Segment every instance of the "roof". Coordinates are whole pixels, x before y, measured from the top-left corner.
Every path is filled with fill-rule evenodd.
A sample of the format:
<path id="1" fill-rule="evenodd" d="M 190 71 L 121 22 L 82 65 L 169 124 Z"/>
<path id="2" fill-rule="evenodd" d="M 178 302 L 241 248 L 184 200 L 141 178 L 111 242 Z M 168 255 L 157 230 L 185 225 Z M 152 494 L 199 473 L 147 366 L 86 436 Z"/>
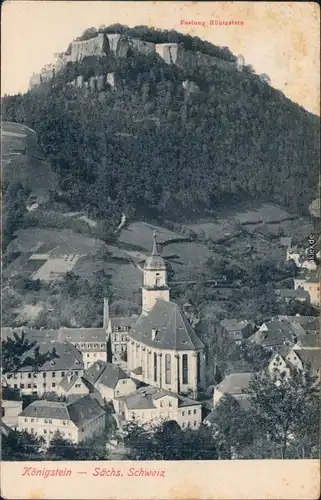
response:
<path id="1" fill-rule="evenodd" d="M 309 293 L 303 289 L 300 289 L 300 288 L 296 290 L 288 289 L 279 289 L 277 290 L 279 294 L 282 298 L 296 298 L 309 299 Z"/>
<path id="2" fill-rule="evenodd" d="M 320 318 L 313 316 L 303 316 L 297 315 L 293 316 L 283 315 L 279 315 L 276 319 L 282 320 L 286 320 L 292 323 L 297 323 L 302 326 L 305 330 L 319 330 L 320 328 Z"/>
<path id="3" fill-rule="evenodd" d="M 31 417 L 46 418 L 64 420 L 70 420 L 69 415 L 66 403 L 43 400 L 35 401 L 29 405 L 21 412 L 19 416 Z"/>
<path id="4" fill-rule="evenodd" d="M 19 416 L 65 420 L 71 420 L 78 428 L 88 422 L 97 418 L 105 413 L 95 399 L 94 399 L 89 396 L 84 396 L 70 403 L 49 401 L 43 400 L 36 401 L 27 406 L 20 414 Z"/>
<path id="5" fill-rule="evenodd" d="M 158 269 L 166 269 L 165 261 L 160 255 L 157 248 L 156 233 L 157 232 L 154 232 L 153 239 L 153 244 L 152 253 L 147 259 L 144 266 L 144 269 L 151 269 L 149 270 Z"/>
<path id="6" fill-rule="evenodd" d="M 106 342 L 106 330 L 103 328 L 60 328 L 59 333 L 59 339 L 77 343 L 82 342 Z"/>
<path id="7" fill-rule="evenodd" d="M 214 389 L 214 394 L 216 390 L 224 394 L 225 393 L 232 395 L 238 394 L 242 394 L 243 391 L 248 388 L 250 380 L 254 373 L 245 372 L 243 373 L 232 373 L 226 376 L 222 382 Z"/>
<path id="8" fill-rule="evenodd" d="M 221 321 L 220 323 L 225 329 L 230 330 L 240 330 L 246 327 L 251 324 L 251 322 L 246 320 L 238 320 L 234 318 L 232 319 L 226 319 Z"/>
<path id="9" fill-rule="evenodd" d="M 302 360 L 303 367 L 307 367 L 307 365 L 310 365 L 312 370 L 320 370 L 321 368 L 321 349 L 299 349 L 295 350 L 296 355 L 300 358 L 301 362 Z"/>
<path id="10" fill-rule="evenodd" d="M 73 373 L 67 373 L 62 379 L 59 384 L 60 387 L 66 392 L 67 392 L 72 388 L 75 383 L 80 377 L 77 375 Z"/>
<path id="11" fill-rule="evenodd" d="M 112 327 L 122 327 L 126 326 L 131 327 L 135 324 L 138 318 L 137 314 L 132 316 L 124 317 L 111 317 L 110 319 Z"/>
<path id="12" fill-rule="evenodd" d="M 128 409 L 132 410 L 143 409 L 151 409 L 156 408 L 155 401 L 166 396 L 169 396 L 178 400 L 178 407 L 186 407 L 198 405 L 201 405 L 201 403 L 195 400 L 157 387 L 151 386 L 148 386 L 140 388 L 126 396 L 123 399 Z"/>
<path id="13" fill-rule="evenodd" d="M 302 347 L 305 348 L 321 348 L 321 340 L 320 333 L 314 332 L 307 332 L 305 336 L 301 337 L 300 338 L 297 343 Z"/>
<path id="14" fill-rule="evenodd" d="M 46 361 L 39 369 L 39 371 L 51 371 L 79 369 L 83 369 L 84 367 L 82 354 L 76 347 L 69 343 L 51 342 L 44 342 L 35 346 L 24 354 L 24 358 L 32 356 L 34 351 L 38 346 L 40 355 L 55 349 L 56 357 L 50 361 Z M 35 370 L 30 364 L 19 369 L 19 372 L 27 372 Z"/>
<path id="15" fill-rule="evenodd" d="M 286 341 L 290 341 L 294 342 L 297 338 L 305 335 L 305 331 L 302 326 L 297 323 L 284 320 L 273 320 L 266 323 L 267 330 L 259 330 L 249 337 L 249 341 L 265 346 L 282 345 Z"/>
<path id="16" fill-rule="evenodd" d="M 98 383 L 107 386 L 105 387 L 115 388 L 119 380 L 124 379 L 130 379 L 129 375 L 122 370 L 119 366 L 106 362 L 99 360 L 92 365 L 87 369 L 83 376 L 84 380 L 88 381 L 89 383 L 94 384 Z"/>
<path id="17" fill-rule="evenodd" d="M 141 315 L 137 322 L 135 327 L 129 334 L 130 338 L 134 339 L 148 346 L 161 349 L 188 350 L 202 349 L 204 345 L 196 334 L 185 315 L 179 308 L 177 304 L 159 298 L 148 315 Z M 154 339 L 152 338 L 153 330 L 156 330 L 156 335 Z"/>

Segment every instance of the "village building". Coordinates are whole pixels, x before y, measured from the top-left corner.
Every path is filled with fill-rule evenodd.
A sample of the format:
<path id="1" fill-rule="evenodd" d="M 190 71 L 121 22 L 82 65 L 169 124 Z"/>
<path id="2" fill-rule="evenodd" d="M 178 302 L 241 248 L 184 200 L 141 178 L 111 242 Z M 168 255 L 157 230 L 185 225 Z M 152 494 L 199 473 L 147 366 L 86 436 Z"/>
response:
<path id="1" fill-rule="evenodd" d="M 128 363 L 128 371 L 135 371 L 143 382 L 176 393 L 183 393 L 196 395 L 198 391 L 205 383 L 205 347 L 196 334 L 185 314 L 179 309 L 178 305 L 169 300 L 169 292 L 165 262 L 158 252 L 157 248 L 156 235 L 154 234 L 152 254 L 146 261 L 144 268 L 144 276 L 142 293 L 143 297 L 143 310 L 135 326 L 129 333 L 128 349 L 127 353 Z"/>
<path id="2" fill-rule="evenodd" d="M 248 338 L 249 342 L 260 345 L 269 350 L 273 350 L 285 345 L 294 346 L 298 340 L 306 335 L 304 328 L 298 323 L 285 320 L 273 320 L 262 324 L 258 331 Z"/>
<path id="3" fill-rule="evenodd" d="M 312 275 L 305 281 L 301 284 L 301 288 L 309 294 L 310 298 L 311 304 L 317 307 L 320 307 L 320 277 L 315 274 L 313 275 Z"/>
<path id="4" fill-rule="evenodd" d="M 18 431 L 26 431 L 39 437 L 43 437 L 47 445 L 57 432 L 61 433 L 62 437 L 75 443 L 79 443 L 94 436 L 103 434 L 105 427 L 105 420 L 106 414 L 99 404 L 92 397 L 86 396 L 70 403 L 41 400 L 36 401 L 27 406 L 19 415 Z"/>
<path id="5" fill-rule="evenodd" d="M 101 395 L 106 402 L 114 401 L 115 399 L 128 394 L 136 390 L 136 384 L 124 370 L 118 366 L 107 362 L 97 361 L 86 371 L 83 377 L 83 382 L 86 384 L 91 384 Z"/>
<path id="6" fill-rule="evenodd" d="M 297 300 L 303 302 L 310 302 L 310 297 L 309 293 L 302 288 L 297 288 L 296 290 L 288 289 L 278 289 L 276 290 L 276 294 L 280 300 L 282 300 L 288 303 L 292 300 Z"/>
<path id="7" fill-rule="evenodd" d="M 55 355 L 51 360 L 46 361 L 36 369 L 30 365 L 22 366 L 17 372 L 4 374 L 5 379 L 8 386 L 14 389 L 20 389 L 23 395 L 36 395 L 41 396 L 48 392 L 56 392 L 58 385 L 68 371 L 78 376 L 83 374 L 84 370 L 82 355 L 78 349 L 73 345 L 66 342 L 62 343 L 56 342 L 43 342 L 23 355 L 23 359 L 30 357 L 34 358 L 35 354 L 35 349 L 39 348 L 39 354 L 51 353 L 54 349 Z"/>
<path id="8" fill-rule="evenodd" d="M 16 389 L 12 389 L 7 386 L 1 387 L 1 420 L 4 425 L 14 430 L 18 427 L 18 416 L 22 410 L 22 400 L 20 390 Z"/>
<path id="9" fill-rule="evenodd" d="M 183 428 L 191 427 L 192 428 L 198 428 L 202 421 L 202 406 L 200 402 L 194 400 L 154 386 L 146 386 L 138 389 L 134 392 L 122 398 L 119 404 L 119 409 L 126 421 L 129 421 L 134 419 L 141 423 L 156 423 L 165 420 L 174 420 Z"/>
<path id="10" fill-rule="evenodd" d="M 247 395 L 245 391 L 248 389 L 250 381 L 254 373 L 246 372 L 236 372 L 228 375 L 214 388 L 213 399 L 213 404 L 214 408 L 225 394 L 233 397 L 242 404 L 248 399 Z"/>
<path id="11" fill-rule="evenodd" d="M 241 342 L 249 337 L 253 333 L 254 329 L 254 324 L 252 321 L 244 320 L 230 319 L 226 319 L 221 321 L 221 325 L 227 333 L 230 340 L 234 340 L 236 342 Z"/>

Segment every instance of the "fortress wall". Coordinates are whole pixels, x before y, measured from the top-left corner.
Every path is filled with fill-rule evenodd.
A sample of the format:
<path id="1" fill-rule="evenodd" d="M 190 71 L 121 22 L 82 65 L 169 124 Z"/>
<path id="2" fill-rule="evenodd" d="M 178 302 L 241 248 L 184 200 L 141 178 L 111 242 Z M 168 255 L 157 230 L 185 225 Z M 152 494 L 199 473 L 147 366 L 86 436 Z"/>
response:
<path id="1" fill-rule="evenodd" d="M 127 55 L 128 50 L 129 46 L 129 40 L 125 37 L 121 35 L 117 34 L 106 34 L 107 38 L 109 42 L 109 46 L 112 53 L 117 57 L 126 57 Z"/>
<path id="2" fill-rule="evenodd" d="M 41 77 L 40 73 L 38 74 L 33 74 L 30 79 L 29 82 L 29 89 L 31 89 L 37 86 L 41 83 Z"/>
<path id="3" fill-rule="evenodd" d="M 54 76 L 55 72 L 54 68 L 52 69 L 48 69 L 41 71 L 41 76 L 42 82 L 47 82 L 51 80 Z"/>
<path id="4" fill-rule="evenodd" d="M 162 58 L 167 64 L 176 64 L 177 62 L 178 55 L 179 49 L 181 52 L 182 48 L 177 44 L 173 43 L 167 43 L 163 44 L 156 44 L 155 46 L 155 50 Z"/>
<path id="5" fill-rule="evenodd" d="M 83 41 L 73 41 L 71 48 L 71 56 L 70 60 L 74 62 L 88 56 L 103 56 L 105 48 L 104 43 L 105 39 L 104 34 L 100 33 L 97 37 L 87 40 Z"/>
<path id="6" fill-rule="evenodd" d="M 143 41 L 137 38 L 130 38 L 129 41 L 129 46 L 133 49 L 145 55 L 155 52 L 155 44 L 151 42 L 149 42 Z"/>

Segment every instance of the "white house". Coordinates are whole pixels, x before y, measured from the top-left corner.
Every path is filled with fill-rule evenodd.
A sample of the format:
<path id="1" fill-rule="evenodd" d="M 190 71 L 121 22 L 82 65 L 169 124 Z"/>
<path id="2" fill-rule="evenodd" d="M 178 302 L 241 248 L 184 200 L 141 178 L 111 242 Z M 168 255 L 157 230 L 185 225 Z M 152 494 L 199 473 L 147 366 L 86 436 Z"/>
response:
<path id="1" fill-rule="evenodd" d="M 112 401 L 119 397 L 124 396 L 136 390 L 136 383 L 120 367 L 107 362 L 97 361 L 86 371 L 83 377 L 84 381 L 94 386 L 96 390 L 98 390 L 102 396 L 107 402 Z"/>
<path id="2" fill-rule="evenodd" d="M 38 345 L 40 354 L 50 352 L 54 349 L 55 353 L 55 357 L 49 361 L 47 361 L 36 370 L 33 366 L 28 365 L 24 366 L 14 373 L 8 373 L 4 374 L 5 379 L 9 387 L 16 389 L 20 389 L 23 395 L 36 395 L 40 396 L 47 392 L 56 392 L 58 385 L 68 371 L 78 376 L 83 374 L 84 369 L 82 355 L 74 345 L 68 343 L 52 342 L 43 342 Z M 36 346 L 25 353 L 24 358 L 30 357 L 34 358 Z"/>
<path id="3" fill-rule="evenodd" d="M 65 439 L 78 443 L 86 439 L 103 434 L 105 427 L 105 412 L 97 402 L 89 396 L 86 396 L 69 403 L 48 401 L 44 400 L 35 401 L 29 405 L 20 413 L 19 417 L 18 430 L 22 431 L 24 430 L 44 438 L 47 444 L 48 444 L 58 430 Z"/>
<path id="4" fill-rule="evenodd" d="M 237 399 L 241 397 L 246 398 L 246 390 L 249 386 L 250 381 L 253 374 L 249 372 L 239 373 L 232 373 L 226 376 L 221 383 L 217 385 L 214 389 L 213 398 L 213 403 L 214 407 L 215 407 L 223 395 L 227 394 L 236 398 Z"/>
<path id="5" fill-rule="evenodd" d="M 190 398 L 185 397 L 157 387 L 147 386 L 138 389 L 134 392 L 122 398 L 122 405 L 119 406 L 122 410 L 124 419 L 127 421 L 134 419 L 142 423 L 153 423 L 164 420 L 174 420 L 183 428 L 187 427 L 198 428 L 202 421 L 202 407 L 201 403 Z"/>

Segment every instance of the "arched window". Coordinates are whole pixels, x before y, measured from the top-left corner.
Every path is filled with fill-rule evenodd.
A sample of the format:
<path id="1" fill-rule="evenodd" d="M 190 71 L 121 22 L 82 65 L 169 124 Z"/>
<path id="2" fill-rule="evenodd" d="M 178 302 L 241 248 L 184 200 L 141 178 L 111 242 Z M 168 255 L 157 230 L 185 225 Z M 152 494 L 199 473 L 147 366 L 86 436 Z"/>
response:
<path id="1" fill-rule="evenodd" d="M 171 356 L 170 354 L 166 354 L 165 357 L 165 382 L 166 384 L 170 384 L 171 382 Z"/>
<path id="2" fill-rule="evenodd" d="M 186 354 L 185 353 L 182 357 L 182 375 L 183 375 L 182 379 L 183 384 L 188 384 L 188 355 Z"/>
<path id="3" fill-rule="evenodd" d="M 157 355 L 158 354 L 154 353 L 154 381 L 157 381 Z"/>
<path id="4" fill-rule="evenodd" d="M 201 354 L 199 351 L 197 354 L 197 384 L 201 383 L 200 382 L 201 376 Z"/>

